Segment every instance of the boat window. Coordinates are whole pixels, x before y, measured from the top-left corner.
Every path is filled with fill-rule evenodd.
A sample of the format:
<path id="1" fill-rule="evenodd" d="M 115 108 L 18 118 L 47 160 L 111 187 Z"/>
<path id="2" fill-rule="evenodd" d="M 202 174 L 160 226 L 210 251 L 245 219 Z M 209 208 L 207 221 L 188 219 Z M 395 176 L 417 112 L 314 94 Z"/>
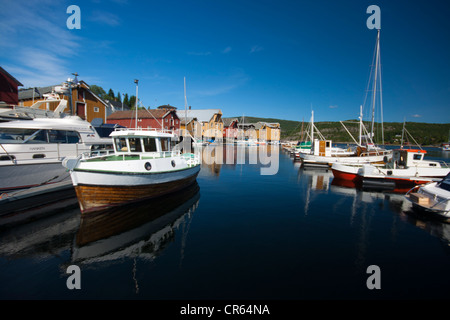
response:
<path id="1" fill-rule="evenodd" d="M 145 152 L 156 152 L 157 150 L 155 138 L 150 138 L 146 137 L 148 138 L 143 138 L 143 140 L 144 148 Z"/>
<path id="2" fill-rule="evenodd" d="M 75 131 L 57 130 L 48 130 L 48 135 L 50 144 L 51 143 L 65 143 L 63 144 L 70 143 L 68 144 L 78 143 L 80 140 L 79 134 Z"/>
<path id="3" fill-rule="evenodd" d="M 0 143 L 11 144 L 19 144 L 23 143 L 28 139 L 35 133 L 41 130 L 37 129 L 33 129 L 13 128 L 0 128 Z"/>
<path id="4" fill-rule="evenodd" d="M 420 154 L 414 154 L 413 159 L 416 160 L 421 160 L 422 159 L 422 155 Z"/>
<path id="5" fill-rule="evenodd" d="M 445 190 L 450 191 L 450 181 L 444 180 L 439 184 L 439 187 Z"/>
<path id="6" fill-rule="evenodd" d="M 138 138 L 129 138 L 130 151 L 135 152 L 142 152 L 141 142 L 139 141 L 142 139 Z"/>
<path id="7" fill-rule="evenodd" d="M 169 151 L 169 147 L 170 143 L 169 138 L 160 138 L 161 146 L 161 151 Z"/>
<path id="8" fill-rule="evenodd" d="M 48 141 L 47 136 L 47 130 L 39 130 L 35 132 L 29 138 L 24 141 L 24 143 L 36 143 L 36 144 L 40 143 L 40 144 L 49 142 Z"/>
<path id="9" fill-rule="evenodd" d="M 128 151 L 126 140 L 125 138 L 115 138 L 115 143 L 116 149 L 117 151 L 121 151 L 125 152 Z"/>

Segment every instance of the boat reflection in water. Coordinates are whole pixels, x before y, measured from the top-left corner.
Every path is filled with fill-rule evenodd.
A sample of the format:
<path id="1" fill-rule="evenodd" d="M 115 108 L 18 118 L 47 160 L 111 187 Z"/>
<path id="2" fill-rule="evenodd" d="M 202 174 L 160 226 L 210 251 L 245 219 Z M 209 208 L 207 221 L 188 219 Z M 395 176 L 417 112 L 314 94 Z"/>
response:
<path id="1" fill-rule="evenodd" d="M 162 197 L 137 204 L 108 209 L 103 211 L 82 216 L 74 247 L 72 252 L 71 263 L 80 264 L 87 264 L 105 261 L 112 261 L 126 257 L 136 257 L 153 260 L 165 246 L 175 236 L 175 230 L 186 223 L 188 225 L 193 213 L 198 206 L 200 195 L 199 186 L 197 182 L 181 191 Z"/>
<path id="2" fill-rule="evenodd" d="M 331 192 L 353 197 L 352 214 L 352 218 L 358 214 L 364 212 L 369 208 L 373 208 L 373 204 L 377 203 L 380 209 L 384 207 L 389 209 L 389 211 L 396 214 L 393 218 L 393 227 L 395 230 L 395 219 L 399 218 L 404 221 L 417 227 L 440 239 L 443 244 L 450 246 L 450 224 L 445 223 L 428 215 L 417 212 L 412 207 L 411 202 L 405 199 L 403 190 L 385 191 L 373 190 L 358 188 L 353 182 L 333 178 L 331 185 Z"/>

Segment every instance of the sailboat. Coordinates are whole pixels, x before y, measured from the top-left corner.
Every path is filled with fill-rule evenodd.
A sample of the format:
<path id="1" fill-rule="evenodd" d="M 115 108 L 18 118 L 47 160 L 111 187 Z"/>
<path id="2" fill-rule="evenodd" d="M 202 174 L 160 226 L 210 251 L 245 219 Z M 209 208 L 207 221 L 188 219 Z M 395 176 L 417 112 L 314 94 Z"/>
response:
<path id="1" fill-rule="evenodd" d="M 422 184 L 441 179 L 447 175 L 450 171 L 450 166 L 444 162 L 440 161 L 423 160 L 427 152 L 420 147 L 415 149 L 409 148 L 410 149 L 403 148 L 403 136 L 409 134 L 417 146 L 418 144 L 406 129 L 404 123 L 402 133 L 402 147 L 394 150 L 392 159 L 383 166 L 375 166 L 371 164 L 366 164 L 358 166 L 353 166 L 337 163 L 332 164 L 332 172 L 336 179 L 347 180 L 362 184 L 363 186 L 381 189 L 393 189 L 402 190 L 406 188 L 410 188 L 416 185 Z"/>
<path id="2" fill-rule="evenodd" d="M 382 110 L 381 83 L 381 76 L 378 77 L 380 70 L 380 30 L 378 30 L 376 42 L 376 49 L 375 68 L 373 84 L 372 113 L 372 121 L 371 132 L 363 136 L 363 131 L 367 131 L 362 120 L 362 105 L 360 109 L 359 126 L 359 142 L 355 140 L 341 120 L 341 123 L 357 145 L 356 148 L 345 150 L 348 152 L 333 152 L 332 140 L 322 140 L 314 139 L 312 153 L 310 154 L 300 154 L 303 165 L 308 166 L 321 166 L 330 167 L 334 163 L 339 162 L 345 164 L 381 164 L 385 163 L 392 158 L 392 151 L 380 147 L 376 147 L 373 141 L 374 133 L 374 121 L 377 87 L 377 80 L 380 84 L 380 102 Z M 384 144 L 384 135 L 382 132 L 382 139 Z M 361 141 L 364 136 L 365 142 Z"/>

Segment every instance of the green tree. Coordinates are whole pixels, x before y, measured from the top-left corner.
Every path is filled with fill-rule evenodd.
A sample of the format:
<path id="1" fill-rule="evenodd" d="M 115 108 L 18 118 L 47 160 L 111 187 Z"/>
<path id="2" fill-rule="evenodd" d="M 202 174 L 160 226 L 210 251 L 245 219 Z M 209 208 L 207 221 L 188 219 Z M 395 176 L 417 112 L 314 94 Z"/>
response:
<path id="1" fill-rule="evenodd" d="M 101 87 L 96 85 L 91 85 L 90 88 L 91 91 L 95 94 L 101 98 L 103 98 L 106 94 L 105 90 Z"/>
<path id="2" fill-rule="evenodd" d="M 131 97 L 130 95 L 129 104 L 130 108 L 134 110 L 135 109 L 136 97 L 137 96 L 132 95 Z"/>
<path id="3" fill-rule="evenodd" d="M 130 106 L 128 94 L 127 93 L 124 95 L 123 104 L 129 107 Z"/>
<path id="4" fill-rule="evenodd" d="M 119 102 L 123 101 L 122 100 L 121 97 L 121 93 L 119 92 L 118 91 L 116 100 Z"/>

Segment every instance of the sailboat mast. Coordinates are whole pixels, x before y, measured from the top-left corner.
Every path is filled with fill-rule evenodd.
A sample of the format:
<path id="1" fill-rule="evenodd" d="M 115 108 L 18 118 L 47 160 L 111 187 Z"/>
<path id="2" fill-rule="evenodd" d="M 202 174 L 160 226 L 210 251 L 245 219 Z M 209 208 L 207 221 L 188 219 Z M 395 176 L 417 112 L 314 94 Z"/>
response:
<path id="1" fill-rule="evenodd" d="M 379 58 L 380 42 L 379 44 L 380 36 L 380 30 L 379 28 L 377 33 L 376 52 L 375 71 L 373 89 L 372 111 L 372 122 L 371 133 L 372 137 L 370 138 L 373 138 L 374 134 L 374 128 L 375 108 L 376 96 L 377 86 L 378 66 L 379 62 Z"/>
<path id="2" fill-rule="evenodd" d="M 184 90 L 185 106 L 185 129 L 183 133 L 183 136 L 186 137 L 187 125 L 187 106 L 186 89 L 186 81 L 184 76 Z"/>
<path id="3" fill-rule="evenodd" d="M 360 107 L 360 114 L 359 118 L 360 122 L 359 127 L 359 146 L 363 145 L 362 144 L 362 115 L 363 117 L 362 112 L 362 104 Z"/>
<path id="4" fill-rule="evenodd" d="M 314 112 L 312 109 L 311 113 L 312 111 L 311 120 L 311 143 L 314 143 Z"/>

